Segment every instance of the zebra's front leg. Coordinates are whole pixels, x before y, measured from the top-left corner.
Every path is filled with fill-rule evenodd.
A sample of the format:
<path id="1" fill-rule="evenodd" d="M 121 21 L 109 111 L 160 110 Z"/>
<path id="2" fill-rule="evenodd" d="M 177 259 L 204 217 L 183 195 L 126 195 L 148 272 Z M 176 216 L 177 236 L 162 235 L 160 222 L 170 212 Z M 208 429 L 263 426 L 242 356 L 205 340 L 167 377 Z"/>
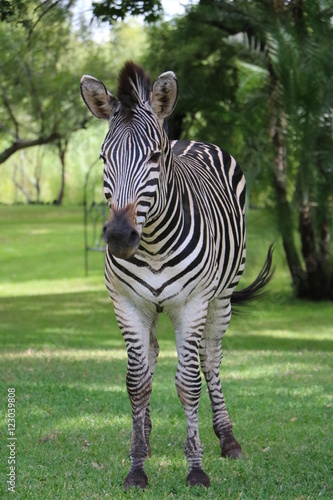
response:
<path id="1" fill-rule="evenodd" d="M 152 387 L 152 374 L 149 359 L 150 332 L 155 316 L 147 311 L 143 311 L 142 308 L 135 309 L 132 304 L 127 304 L 125 300 L 118 300 L 115 304 L 115 313 L 126 344 L 128 359 L 126 382 L 128 394 L 131 402 L 132 410 L 132 438 L 130 451 L 131 465 L 130 470 L 124 482 L 125 489 L 132 487 L 137 487 L 145 489 L 148 484 L 148 478 L 144 470 L 145 461 L 149 453 L 149 447 L 147 441 L 147 432 L 151 426 L 149 414 L 149 404 Z"/>
<path id="2" fill-rule="evenodd" d="M 201 486 L 210 487 L 210 482 L 209 478 L 202 468 L 202 461 L 203 451 L 199 437 L 198 416 L 198 408 L 201 391 L 201 378 L 199 365 L 198 350 L 206 317 L 206 307 L 198 302 L 177 310 L 177 314 L 170 315 L 175 327 L 177 351 L 178 355 L 178 364 L 175 382 L 179 399 L 184 409 L 186 419 L 187 431 L 187 437 L 185 445 L 185 454 L 189 464 L 189 473 L 186 480 L 186 484 L 192 486 Z"/>
<path id="3" fill-rule="evenodd" d="M 157 313 L 151 325 L 150 332 L 149 355 L 149 364 L 151 375 L 153 376 L 156 366 L 158 356 L 159 352 L 159 347 L 156 335 L 158 320 L 158 315 Z M 145 426 L 145 434 L 146 442 L 148 449 L 148 457 L 152 456 L 151 455 L 151 450 L 149 440 L 150 434 L 152 429 L 152 425 L 150 415 L 150 406 L 146 407 Z"/>
<path id="4" fill-rule="evenodd" d="M 204 374 L 209 392 L 213 414 L 213 426 L 215 433 L 220 441 L 222 457 L 235 459 L 242 456 L 242 451 L 240 445 L 235 438 L 232 431 L 232 423 L 227 411 L 222 390 L 219 371 L 222 359 L 222 338 L 229 324 L 231 316 L 231 311 L 230 300 L 216 299 L 209 306 L 206 324 L 201 341 L 199 350 L 201 367 Z"/>
<path id="5" fill-rule="evenodd" d="M 131 465 L 129 473 L 126 478 L 124 484 L 125 489 L 133 486 L 145 489 L 148 484 L 148 478 L 144 470 L 144 463 L 149 454 L 149 447 L 146 436 L 146 425 L 147 411 L 149 415 L 149 403 L 152 386 L 152 377 L 149 366 L 148 358 L 144 353 L 144 346 L 130 341 L 127 342 L 128 358 L 128 367 L 126 381 L 127 389 L 131 403 L 132 409 L 132 438 L 130 451 Z"/>

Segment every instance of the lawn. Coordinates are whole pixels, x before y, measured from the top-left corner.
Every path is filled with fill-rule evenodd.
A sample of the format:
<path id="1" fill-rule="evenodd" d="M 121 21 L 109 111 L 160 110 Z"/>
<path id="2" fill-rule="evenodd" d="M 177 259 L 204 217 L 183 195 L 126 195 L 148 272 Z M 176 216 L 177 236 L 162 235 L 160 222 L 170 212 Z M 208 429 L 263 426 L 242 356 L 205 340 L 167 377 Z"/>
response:
<path id="1" fill-rule="evenodd" d="M 248 223 L 248 265 L 243 284 L 248 284 L 261 267 L 269 242 L 276 240 L 275 262 L 277 271 L 268 296 L 234 317 L 224 341 L 224 358 L 221 371 L 224 393 L 236 436 L 243 448 L 245 459 L 235 462 L 220 458 L 219 444 L 212 430 L 209 399 L 204 382 L 199 410 L 201 439 L 204 450 L 204 469 L 211 478 L 211 489 L 189 489 L 184 485 L 188 467 L 183 451 L 186 429 L 184 415 L 173 384 L 177 363 L 173 332 L 168 319 L 161 314 L 158 333 L 161 351 L 154 379 L 151 407 L 153 430 L 151 437 L 152 458 L 145 463 L 150 485 L 146 491 L 123 493 L 123 481 L 130 467 L 128 455 L 131 433 L 130 405 L 125 387 L 126 351 L 113 314 L 112 304 L 104 288 L 102 254 L 90 254 L 90 276 L 84 277 L 82 209 L 50 206 L 0 206 L 0 390 L 1 394 L 0 431 L 0 498 L 11 498 L 7 486 L 11 454 L 8 421 L 8 390 L 15 388 L 15 466 L 17 498 L 65 499 L 172 498 L 294 499 L 333 498 L 332 472 L 333 442 L 332 423 L 333 303 L 303 303 L 292 298 L 288 275 L 274 221 L 269 215 L 261 211 L 250 212 Z"/>

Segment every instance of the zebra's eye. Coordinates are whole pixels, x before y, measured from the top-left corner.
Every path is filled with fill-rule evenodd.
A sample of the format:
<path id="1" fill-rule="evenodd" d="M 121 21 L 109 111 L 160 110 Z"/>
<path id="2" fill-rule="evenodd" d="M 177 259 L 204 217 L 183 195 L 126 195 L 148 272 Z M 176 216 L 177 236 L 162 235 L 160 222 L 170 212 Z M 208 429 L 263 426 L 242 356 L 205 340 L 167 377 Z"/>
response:
<path id="1" fill-rule="evenodd" d="M 158 162 L 160 158 L 161 154 L 160 152 L 153 152 L 150 157 L 149 160 L 149 162 L 154 163 L 158 163 Z"/>
<path id="2" fill-rule="evenodd" d="M 106 163 L 106 159 L 104 155 L 102 154 L 104 153 L 100 153 L 99 159 L 100 159 L 104 162 L 102 163 Z"/>

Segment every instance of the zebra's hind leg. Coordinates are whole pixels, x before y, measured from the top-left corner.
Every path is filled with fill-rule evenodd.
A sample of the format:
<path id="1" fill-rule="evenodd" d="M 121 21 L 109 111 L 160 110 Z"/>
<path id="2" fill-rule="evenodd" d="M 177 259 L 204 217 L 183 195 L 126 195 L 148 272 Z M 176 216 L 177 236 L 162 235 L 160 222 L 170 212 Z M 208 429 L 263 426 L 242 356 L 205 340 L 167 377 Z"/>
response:
<path id="1" fill-rule="evenodd" d="M 242 450 L 240 445 L 235 438 L 232 431 L 232 424 L 227 411 L 222 390 L 219 372 L 222 359 L 222 338 L 229 324 L 231 316 L 231 311 L 230 300 L 216 299 L 209 306 L 206 323 L 199 349 L 201 368 L 205 377 L 210 397 L 213 415 L 213 426 L 215 433 L 220 441 L 222 457 L 234 459 L 242 457 Z"/>

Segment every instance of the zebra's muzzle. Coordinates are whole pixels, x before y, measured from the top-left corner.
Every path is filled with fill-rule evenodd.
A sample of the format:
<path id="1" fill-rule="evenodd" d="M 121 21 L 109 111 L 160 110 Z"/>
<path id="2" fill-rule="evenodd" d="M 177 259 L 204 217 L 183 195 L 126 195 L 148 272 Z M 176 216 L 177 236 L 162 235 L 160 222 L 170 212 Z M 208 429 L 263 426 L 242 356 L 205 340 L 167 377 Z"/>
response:
<path id="1" fill-rule="evenodd" d="M 109 220 L 103 227 L 103 237 L 108 246 L 109 252 L 115 257 L 123 259 L 128 259 L 134 255 L 138 248 L 140 243 L 140 236 L 135 226 L 134 222 L 133 211 L 131 207 L 123 210 L 115 211 L 111 209 Z"/>

